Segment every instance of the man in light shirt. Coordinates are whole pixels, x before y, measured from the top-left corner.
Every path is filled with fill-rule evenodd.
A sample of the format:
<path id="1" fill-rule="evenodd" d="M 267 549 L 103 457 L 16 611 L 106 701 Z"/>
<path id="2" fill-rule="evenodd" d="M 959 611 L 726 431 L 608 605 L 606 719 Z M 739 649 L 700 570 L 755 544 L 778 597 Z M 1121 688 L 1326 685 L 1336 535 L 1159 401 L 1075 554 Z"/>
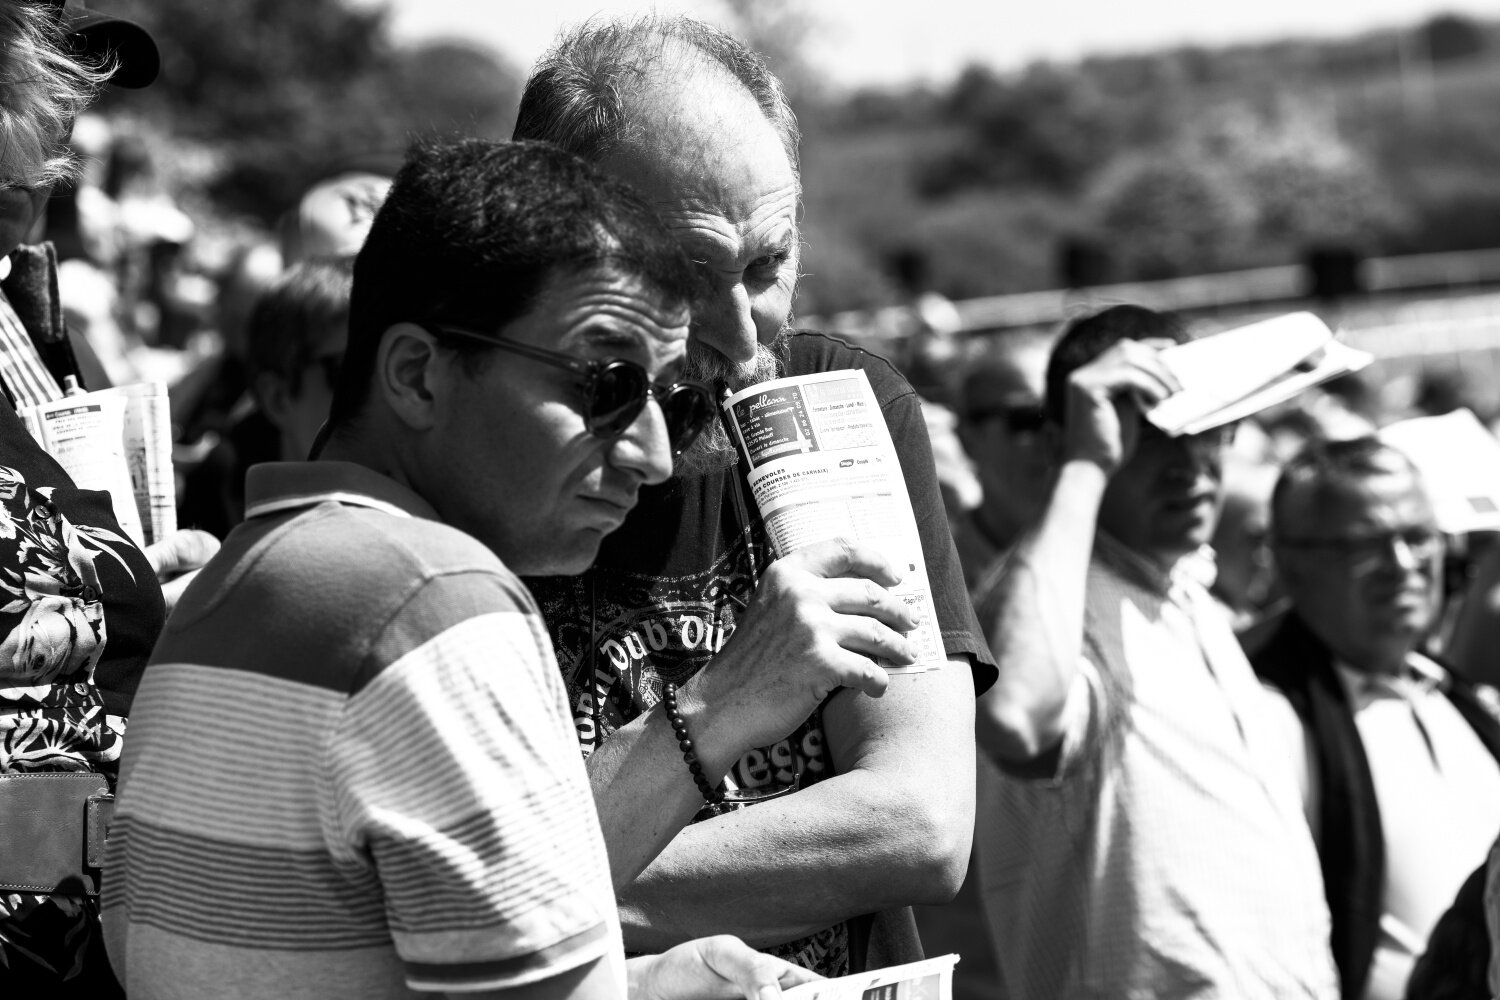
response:
<path id="1" fill-rule="evenodd" d="M 1294 610 L 1253 660 L 1257 671 L 1280 691 L 1274 697 L 1286 727 L 1292 758 L 1300 766 L 1306 812 L 1318 845 L 1332 922 L 1332 942 L 1345 1000 L 1395 1000 L 1404 996 L 1408 978 L 1436 923 L 1472 871 L 1483 862 L 1500 824 L 1500 721 L 1476 689 L 1418 652 L 1440 609 L 1443 538 L 1436 526 L 1431 502 L 1410 460 L 1374 437 L 1314 445 L 1286 466 L 1272 495 L 1273 547 Z"/>
<path id="2" fill-rule="evenodd" d="M 1240 1000 L 1329 999 L 1337 994 L 1317 860 L 1290 772 L 1278 755 L 1263 692 L 1205 583 L 1212 564 L 1203 554 L 1217 516 L 1228 427 L 1173 439 L 1155 428 L 1142 414 L 1179 387 L 1158 350 L 1187 336 L 1173 319 L 1140 307 L 1118 306 L 1073 323 L 1053 350 L 1046 377 L 1048 418 L 1059 445 L 1057 479 L 1037 528 L 1023 535 L 979 611 L 993 639 L 1001 676 L 977 715 L 980 743 L 1006 774 L 996 824 L 975 837 L 1000 969 L 999 995 L 1029 998 L 1217 998 Z"/>

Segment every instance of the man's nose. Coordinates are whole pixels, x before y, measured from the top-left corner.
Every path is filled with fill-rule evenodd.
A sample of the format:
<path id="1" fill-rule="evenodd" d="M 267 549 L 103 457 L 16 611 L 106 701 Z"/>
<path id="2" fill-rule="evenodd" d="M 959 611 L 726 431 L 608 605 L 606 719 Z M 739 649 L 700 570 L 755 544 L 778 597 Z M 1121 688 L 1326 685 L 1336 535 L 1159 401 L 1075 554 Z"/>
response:
<path id="1" fill-rule="evenodd" d="M 670 434 L 664 413 L 656 400 L 650 398 L 637 417 L 621 436 L 612 442 L 610 448 L 611 462 L 617 467 L 635 473 L 643 483 L 653 485 L 663 482 L 670 477 L 674 467 L 674 457 L 671 446 Z"/>
<path id="2" fill-rule="evenodd" d="M 748 291 L 742 281 L 714 281 L 712 289 L 696 305 L 691 333 L 698 343 L 712 348 L 730 362 L 737 365 L 753 361 L 757 352 L 758 339 Z"/>

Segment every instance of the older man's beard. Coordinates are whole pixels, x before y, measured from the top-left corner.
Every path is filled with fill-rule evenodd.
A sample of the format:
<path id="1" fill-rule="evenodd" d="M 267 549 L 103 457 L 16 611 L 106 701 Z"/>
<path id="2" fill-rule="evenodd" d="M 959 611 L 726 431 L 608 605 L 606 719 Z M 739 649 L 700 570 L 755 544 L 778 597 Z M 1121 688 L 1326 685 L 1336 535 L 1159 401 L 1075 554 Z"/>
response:
<path id="1" fill-rule="evenodd" d="M 793 330 L 789 324 L 779 332 L 770 345 L 757 344 L 756 357 L 742 364 L 734 364 L 714 349 L 690 343 L 681 377 L 707 383 L 720 397 L 726 390 L 731 393 L 752 385 L 781 377 L 783 373 L 780 359 L 784 345 Z M 676 474 L 709 472 L 733 466 L 738 461 L 738 453 L 720 418 L 710 422 L 691 447 L 677 458 Z"/>

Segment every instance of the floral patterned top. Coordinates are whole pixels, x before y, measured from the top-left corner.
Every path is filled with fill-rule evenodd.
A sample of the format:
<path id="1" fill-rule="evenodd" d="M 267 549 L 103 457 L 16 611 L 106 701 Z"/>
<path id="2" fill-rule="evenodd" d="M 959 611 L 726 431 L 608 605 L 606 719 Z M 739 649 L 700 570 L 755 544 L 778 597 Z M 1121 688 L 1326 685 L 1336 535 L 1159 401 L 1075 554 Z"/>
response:
<path id="1" fill-rule="evenodd" d="M 93 770 L 115 783 L 125 716 L 151 647 L 166 617 L 161 592 L 148 561 L 117 525 L 107 493 L 77 489 L 62 468 L 35 443 L 8 402 L 0 397 L 0 773 Z M 60 933 L 57 923 L 43 921 L 39 909 L 50 905 L 76 920 L 91 922 L 92 903 L 47 903 L 49 897 L 0 893 L 0 987 L 19 959 L 66 969 L 87 942 L 87 933 Z M 38 938 L 27 933 L 30 922 L 50 929 Z M 9 303 L 0 295 L 0 310 L 13 318 Z"/>

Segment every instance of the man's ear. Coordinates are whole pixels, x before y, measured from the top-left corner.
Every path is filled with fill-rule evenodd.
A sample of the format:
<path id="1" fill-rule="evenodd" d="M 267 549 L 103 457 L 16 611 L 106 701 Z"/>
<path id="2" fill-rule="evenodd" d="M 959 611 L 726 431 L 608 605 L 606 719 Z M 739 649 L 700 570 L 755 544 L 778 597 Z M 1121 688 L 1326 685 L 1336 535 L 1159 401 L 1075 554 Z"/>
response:
<path id="1" fill-rule="evenodd" d="M 436 340 L 429 331 L 413 323 L 398 323 L 388 328 L 382 337 L 376 359 L 376 390 L 399 420 L 415 431 L 430 429 L 437 420 L 436 409 L 441 387 L 440 357 Z"/>
<path id="2" fill-rule="evenodd" d="M 285 380 L 272 372 L 261 372 L 256 378 L 253 387 L 253 391 L 262 411 L 269 422 L 279 429 L 284 427 L 288 419 L 288 412 L 291 406 L 291 394 Z"/>

